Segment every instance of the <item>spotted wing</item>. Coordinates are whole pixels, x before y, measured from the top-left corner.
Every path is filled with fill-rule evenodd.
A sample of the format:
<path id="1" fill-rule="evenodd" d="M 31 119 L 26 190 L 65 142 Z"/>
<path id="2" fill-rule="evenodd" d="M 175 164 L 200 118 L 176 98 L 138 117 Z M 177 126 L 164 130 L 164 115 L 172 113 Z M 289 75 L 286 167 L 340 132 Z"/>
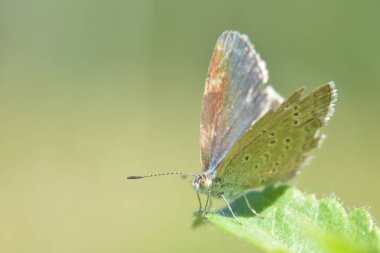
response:
<path id="1" fill-rule="evenodd" d="M 279 103 L 282 98 L 271 88 L 264 86 L 268 79 L 268 72 L 266 68 L 265 63 L 254 49 L 248 38 L 246 36 L 233 31 L 227 31 L 220 36 L 215 47 L 206 80 L 202 106 L 200 134 L 201 152 L 201 160 L 202 170 L 214 171 L 225 156 L 238 139 L 265 111 Z"/>
<path id="2" fill-rule="evenodd" d="M 333 110 L 333 106 L 336 99 L 336 91 L 333 83 L 329 83 L 320 87 L 304 97 L 302 97 L 303 89 L 298 90 L 292 95 L 276 110 L 271 110 L 258 121 L 251 129 L 246 132 L 232 148 L 218 168 L 216 172 L 214 181 L 217 185 L 214 187 L 223 186 L 219 191 L 227 196 L 232 197 L 238 195 L 246 190 L 278 181 L 284 181 L 293 177 L 297 172 L 307 157 L 306 153 L 312 149 L 318 146 L 322 137 L 318 131 L 327 121 L 331 115 Z"/>

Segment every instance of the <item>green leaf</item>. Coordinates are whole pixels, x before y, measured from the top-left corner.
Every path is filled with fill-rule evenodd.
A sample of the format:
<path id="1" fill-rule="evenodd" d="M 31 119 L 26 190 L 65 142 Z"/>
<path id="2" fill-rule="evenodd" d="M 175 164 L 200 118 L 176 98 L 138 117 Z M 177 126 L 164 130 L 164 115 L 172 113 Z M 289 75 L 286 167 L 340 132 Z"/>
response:
<path id="1" fill-rule="evenodd" d="M 380 252 L 380 236 L 379 229 L 374 225 L 371 217 L 367 210 L 360 208 L 347 213 L 341 204 L 333 197 L 329 197 L 319 200 L 313 195 L 305 195 L 296 188 L 282 185 L 269 187 L 260 192 L 253 192 L 246 194 L 253 208 L 261 215 L 255 216 L 247 206 L 243 197 L 230 204 L 242 225 L 238 223 L 232 216 L 226 207 L 216 213 L 208 213 L 206 216 L 209 221 L 221 229 L 246 240 L 265 251 L 272 252 Z"/>

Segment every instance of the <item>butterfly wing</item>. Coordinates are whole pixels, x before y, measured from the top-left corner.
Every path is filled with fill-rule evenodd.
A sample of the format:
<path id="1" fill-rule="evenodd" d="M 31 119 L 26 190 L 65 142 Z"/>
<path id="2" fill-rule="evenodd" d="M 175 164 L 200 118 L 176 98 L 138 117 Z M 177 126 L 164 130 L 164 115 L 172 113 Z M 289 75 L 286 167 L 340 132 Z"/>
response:
<path id="1" fill-rule="evenodd" d="M 248 38 L 246 36 L 233 31 L 227 31 L 222 34 L 217 41 L 210 65 L 206 81 L 202 105 L 200 134 L 201 152 L 201 162 L 202 170 L 212 171 L 215 170 L 232 146 L 238 139 L 251 125 L 255 121 L 266 111 L 280 102 L 282 98 L 270 87 L 264 86 L 268 79 L 268 72 L 266 68 L 265 63 L 254 49 Z"/>
<path id="2" fill-rule="evenodd" d="M 325 124 L 331 115 L 333 110 L 333 106 L 336 99 L 336 90 L 333 83 L 328 83 L 311 92 L 311 93 L 302 98 L 303 89 L 298 90 L 285 101 L 278 109 L 270 111 L 265 115 L 249 130 L 244 134 L 232 148 L 218 168 L 215 174 L 214 183 L 214 194 L 224 194 L 229 197 L 233 197 L 247 190 L 274 182 L 279 181 L 284 181 L 294 176 L 307 157 L 306 153 L 310 150 L 318 146 L 322 137 L 319 133 L 319 129 Z"/>

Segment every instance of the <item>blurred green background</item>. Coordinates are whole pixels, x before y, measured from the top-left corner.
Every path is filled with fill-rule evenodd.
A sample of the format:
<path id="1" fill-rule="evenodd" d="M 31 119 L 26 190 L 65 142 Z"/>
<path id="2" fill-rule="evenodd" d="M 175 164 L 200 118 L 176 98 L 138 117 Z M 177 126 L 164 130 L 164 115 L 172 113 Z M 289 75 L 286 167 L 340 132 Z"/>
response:
<path id="1" fill-rule="evenodd" d="M 35 1 L 0 0 L 0 252 L 252 252 L 251 246 L 209 226 L 195 230 L 191 229 L 193 211 L 198 209 L 197 199 L 188 181 L 175 177 L 154 178 L 143 181 L 126 181 L 124 176 L 167 171 L 199 172 L 199 120 L 204 81 L 215 42 L 222 31 L 230 29 L 238 30 L 248 35 L 269 66 L 271 76 L 270 83 L 285 96 L 303 85 L 310 90 L 330 80 L 336 81 L 339 92 L 335 115 L 323 131 L 329 135 L 322 149 L 314 151 L 315 159 L 295 181 L 301 190 L 318 193 L 320 197 L 335 193 L 349 208 L 367 206 L 376 219 L 380 219 L 380 204 L 378 185 L 380 171 L 377 159 L 379 155 L 380 63 L 380 1 L 199 1 L 101 0 Z"/>

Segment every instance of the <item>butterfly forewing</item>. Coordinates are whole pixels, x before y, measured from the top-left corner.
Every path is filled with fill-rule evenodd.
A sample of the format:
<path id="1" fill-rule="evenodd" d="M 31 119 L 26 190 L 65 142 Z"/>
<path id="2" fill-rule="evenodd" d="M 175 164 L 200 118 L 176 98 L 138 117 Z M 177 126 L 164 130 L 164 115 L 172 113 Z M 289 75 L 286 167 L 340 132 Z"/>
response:
<path id="1" fill-rule="evenodd" d="M 213 171 L 222 160 L 233 145 L 244 132 L 251 126 L 252 122 L 258 119 L 262 113 L 266 111 L 281 98 L 278 94 L 263 85 L 267 82 L 268 74 L 265 63 L 256 52 L 246 36 L 233 31 L 227 31 L 220 36 L 215 47 L 207 76 L 202 105 L 201 126 L 201 160 L 202 170 Z"/>
<path id="2" fill-rule="evenodd" d="M 333 83 L 324 85 L 302 98 L 303 89 L 298 90 L 283 103 L 278 109 L 270 111 L 257 121 L 258 122 L 242 136 L 232 148 L 218 168 L 215 177 L 215 190 L 230 197 L 236 196 L 246 190 L 278 181 L 284 181 L 294 176 L 307 157 L 307 152 L 312 149 L 318 146 L 321 136 L 318 132 L 319 128 L 323 126 L 331 114 L 336 95 L 335 87 Z M 224 189 L 216 189 L 221 185 Z"/>

